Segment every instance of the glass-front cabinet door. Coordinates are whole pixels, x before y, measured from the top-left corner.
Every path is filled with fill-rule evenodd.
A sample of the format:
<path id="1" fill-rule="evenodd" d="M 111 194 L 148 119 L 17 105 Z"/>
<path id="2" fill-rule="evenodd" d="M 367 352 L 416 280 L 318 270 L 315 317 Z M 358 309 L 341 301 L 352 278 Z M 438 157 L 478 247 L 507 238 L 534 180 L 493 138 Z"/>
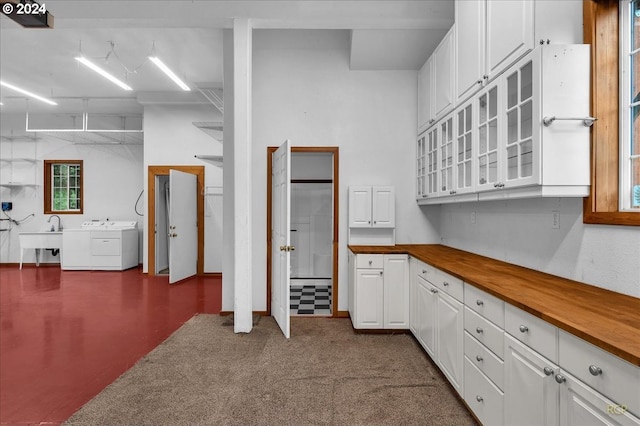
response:
<path id="1" fill-rule="evenodd" d="M 454 139 L 453 122 L 454 124 L 453 113 L 439 123 L 440 139 L 440 155 L 439 159 L 440 163 L 439 167 L 440 179 L 440 196 L 446 196 L 455 194 L 454 173 Z"/>
<path id="2" fill-rule="evenodd" d="M 418 136 L 416 159 L 417 157 L 416 170 L 416 199 L 420 200 L 426 197 L 426 132 L 425 132 Z"/>
<path id="3" fill-rule="evenodd" d="M 506 137 L 504 149 L 505 161 L 503 175 L 498 179 L 508 187 L 520 186 L 539 183 L 539 154 L 536 147 L 540 145 L 534 141 L 540 140 L 534 132 L 534 113 L 537 102 L 534 98 L 534 89 L 533 60 L 530 59 L 508 73 L 505 78 L 505 103 Z"/>
<path id="4" fill-rule="evenodd" d="M 455 168 L 454 172 L 456 176 L 455 183 L 455 192 L 459 194 L 472 192 L 474 188 L 474 182 L 472 174 L 473 151 L 474 137 L 473 111 L 474 103 L 470 103 L 462 107 L 456 112 L 457 122 L 455 148 Z"/>
<path id="5" fill-rule="evenodd" d="M 439 149 L 438 142 L 438 133 L 439 125 L 435 125 L 427 131 L 426 144 L 426 180 L 427 184 L 426 193 L 427 197 L 436 196 L 438 193 L 438 153 Z"/>
<path id="6" fill-rule="evenodd" d="M 476 189 L 480 191 L 492 189 L 501 187 L 498 178 L 499 152 L 499 107 L 498 103 L 499 99 L 499 87 L 497 83 L 478 95 L 476 103 L 478 116 L 478 147 L 476 167 L 478 171 L 477 176 Z"/>

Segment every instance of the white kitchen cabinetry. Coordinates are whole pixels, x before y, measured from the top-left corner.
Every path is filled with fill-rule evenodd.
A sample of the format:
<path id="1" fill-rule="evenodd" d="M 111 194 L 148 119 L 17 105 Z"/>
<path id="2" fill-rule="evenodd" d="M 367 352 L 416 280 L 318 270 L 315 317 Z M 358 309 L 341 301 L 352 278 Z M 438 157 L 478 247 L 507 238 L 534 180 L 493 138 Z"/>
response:
<path id="1" fill-rule="evenodd" d="M 353 186 L 349 188 L 349 227 L 354 228 L 391 228 L 395 227 L 395 191 L 393 187 L 387 186 Z"/>
<path id="2" fill-rule="evenodd" d="M 494 0 L 481 0 L 472 2 L 457 0 L 455 6 L 456 38 L 457 88 L 456 97 L 457 101 L 463 101 L 473 94 L 519 58 L 534 47 L 534 1 Z"/>
<path id="3" fill-rule="evenodd" d="M 64 251 L 61 262 L 61 269 L 66 270 L 114 270 L 119 271 L 138 266 L 138 231 L 135 227 L 130 229 L 93 230 L 79 229 L 64 229 L 62 233 L 62 244 Z"/>
<path id="4" fill-rule="evenodd" d="M 417 311 L 415 319 L 417 323 L 414 334 L 422 346 L 447 377 L 454 388 L 462 395 L 463 385 L 463 306 L 462 302 L 463 288 L 462 281 L 417 260 L 414 270 L 416 287 L 416 299 L 413 305 Z"/>
<path id="5" fill-rule="evenodd" d="M 503 370 L 504 348 L 504 302 L 470 285 L 464 284 L 464 325 L 465 335 L 464 358 L 464 400 L 484 425 L 504 425 L 504 393 L 503 388 L 504 374 Z"/>
<path id="6" fill-rule="evenodd" d="M 589 137 L 590 131 L 581 118 L 589 118 L 589 45 L 545 45 L 536 49 L 519 61 L 502 76 L 500 83 L 501 103 L 499 107 L 499 144 L 497 179 L 493 188 L 498 190 L 479 194 L 479 199 L 517 196 L 587 196 L 589 188 Z M 498 194 L 512 188 L 522 188 L 529 186 L 534 188 Z"/>
<path id="7" fill-rule="evenodd" d="M 390 186 L 349 186 L 349 244 L 356 245 L 395 245 L 395 188 Z"/>
<path id="8" fill-rule="evenodd" d="M 454 50 L 455 24 L 445 36 L 425 63 L 418 74 L 418 132 L 425 130 L 451 110 L 454 104 L 454 81 L 455 59 Z"/>
<path id="9" fill-rule="evenodd" d="M 409 314 L 410 293 L 409 278 L 409 265 L 408 256 L 404 254 L 354 254 L 350 252 L 349 258 L 350 278 L 349 286 L 350 290 L 349 310 L 354 329 L 408 329 L 410 325 Z"/>
<path id="10" fill-rule="evenodd" d="M 554 326 L 517 308 L 507 304 L 505 312 L 506 335 L 505 340 L 505 424 L 558 425 L 603 425 L 607 424 L 640 425 L 640 419 L 634 416 L 640 406 L 640 369 L 568 333 L 559 330 Z"/>

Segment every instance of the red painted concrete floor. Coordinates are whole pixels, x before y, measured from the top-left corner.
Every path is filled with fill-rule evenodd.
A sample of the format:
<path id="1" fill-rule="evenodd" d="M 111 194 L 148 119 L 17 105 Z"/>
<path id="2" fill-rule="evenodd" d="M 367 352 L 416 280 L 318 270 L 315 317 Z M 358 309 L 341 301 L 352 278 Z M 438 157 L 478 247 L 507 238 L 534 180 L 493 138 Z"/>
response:
<path id="1" fill-rule="evenodd" d="M 16 265 L 0 266 L 0 423 L 4 425 L 47 424 L 60 424 L 193 316 L 199 313 L 219 313 L 221 308 L 221 279 L 217 277 L 195 277 L 170 286 L 166 277 L 149 277 L 136 268 L 122 272 L 82 271 L 61 271 L 58 267 L 44 266 L 26 266 L 20 271 Z"/>

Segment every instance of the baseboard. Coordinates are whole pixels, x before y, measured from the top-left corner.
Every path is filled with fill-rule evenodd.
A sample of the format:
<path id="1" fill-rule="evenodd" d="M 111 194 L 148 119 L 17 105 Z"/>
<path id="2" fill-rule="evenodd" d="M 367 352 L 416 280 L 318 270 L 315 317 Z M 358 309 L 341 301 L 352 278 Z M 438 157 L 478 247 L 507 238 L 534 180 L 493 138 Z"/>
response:
<path id="1" fill-rule="evenodd" d="M 37 266 L 35 262 L 26 263 L 28 262 L 23 262 L 23 269 L 26 267 L 57 267 L 60 268 L 60 263 L 41 263 Z M 20 266 L 19 262 L 14 262 L 16 263 L 11 262 L 13 263 L 0 263 L 0 268 L 12 268 L 14 267 L 19 268 Z"/>
<path id="2" fill-rule="evenodd" d="M 265 311 L 253 311 L 252 314 L 255 315 L 264 316 L 268 316 L 269 314 Z M 219 315 L 221 316 L 225 316 L 232 315 L 235 313 L 232 311 L 220 311 Z"/>
<path id="3" fill-rule="evenodd" d="M 337 311 L 337 312 L 334 317 L 339 318 L 350 318 L 349 312 L 347 311 Z"/>

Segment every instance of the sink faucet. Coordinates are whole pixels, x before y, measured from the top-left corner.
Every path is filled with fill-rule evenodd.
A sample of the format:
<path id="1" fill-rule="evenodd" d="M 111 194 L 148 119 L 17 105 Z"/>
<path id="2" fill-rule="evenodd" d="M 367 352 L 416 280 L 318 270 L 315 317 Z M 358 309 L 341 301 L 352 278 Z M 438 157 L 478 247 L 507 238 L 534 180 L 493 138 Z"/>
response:
<path id="1" fill-rule="evenodd" d="M 49 223 L 50 223 L 52 218 L 56 217 L 58 220 L 58 226 L 57 230 L 59 231 L 62 230 L 61 220 L 59 216 L 57 215 L 51 215 L 47 221 Z M 51 231 L 53 232 L 55 229 L 53 225 L 52 226 Z"/>

